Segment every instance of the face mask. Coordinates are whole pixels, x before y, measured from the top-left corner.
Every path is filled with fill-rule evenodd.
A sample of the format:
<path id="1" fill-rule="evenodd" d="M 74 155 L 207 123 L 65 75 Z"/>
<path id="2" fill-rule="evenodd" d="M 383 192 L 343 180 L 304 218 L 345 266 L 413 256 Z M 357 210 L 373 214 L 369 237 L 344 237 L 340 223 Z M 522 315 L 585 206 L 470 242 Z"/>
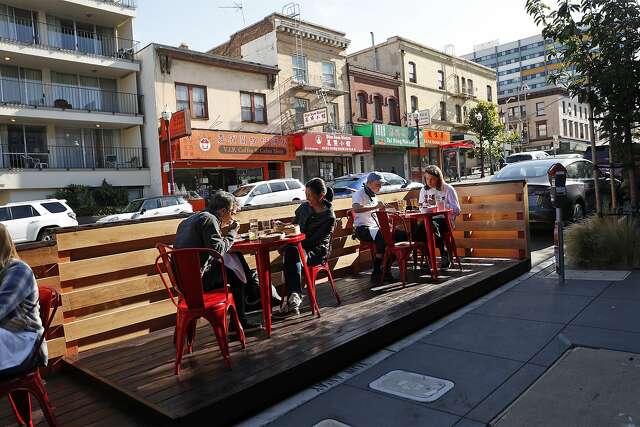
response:
<path id="1" fill-rule="evenodd" d="M 374 191 L 369 188 L 366 184 L 363 184 L 364 190 L 367 195 L 370 199 L 373 199 L 376 195 Z"/>

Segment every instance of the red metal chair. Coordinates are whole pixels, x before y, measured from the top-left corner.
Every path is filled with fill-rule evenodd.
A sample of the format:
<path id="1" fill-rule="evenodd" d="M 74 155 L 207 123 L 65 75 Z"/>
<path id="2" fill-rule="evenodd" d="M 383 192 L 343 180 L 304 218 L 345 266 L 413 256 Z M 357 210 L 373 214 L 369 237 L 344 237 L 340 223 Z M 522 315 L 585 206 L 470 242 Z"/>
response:
<path id="1" fill-rule="evenodd" d="M 52 406 L 38 369 L 38 362 L 33 360 L 34 369 L 28 372 L 24 372 L 8 378 L 0 380 L 0 396 L 7 394 L 10 404 L 19 424 L 25 424 L 29 426 L 33 426 L 31 415 L 32 410 L 30 395 L 34 395 L 38 401 L 46 419 L 49 425 L 53 427 L 58 425 L 54 415 Z M 61 298 L 57 291 L 49 287 L 39 286 L 39 294 L 40 316 L 43 323 L 44 331 L 34 348 L 39 349 L 30 357 L 37 357 L 41 346 L 45 338 L 51 335 L 49 330 L 58 308 L 61 304 Z"/>
<path id="2" fill-rule="evenodd" d="M 238 333 L 242 348 L 246 348 L 246 339 L 235 306 L 233 295 L 229 293 L 223 257 L 212 249 L 202 248 L 171 249 L 166 245 L 158 243 L 157 247 L 160 253 L 155 262 L 155 266 L 172 301 L 177 308 L 176 327 L 174 337 L 176 348 L 175 375 L 179 374 L 181 361 L 184 351 L 185 337 L 187 341 L 187 352 L 191 354 L 197 319 L 203 317 L 209 321 L 215 333 L 226 366 L 230 369 L 231 363 L 229 351 L 227 313 L 231 312 L 231 318 Z M 208 292 L 203 292 L 200 257 L 203 253 L 212 257 L 214 262 L 220 263 L 224 287 Z M 160 263 L 161 259 L 173 288 L 166 283 Z M 177 293 L 177 302 L 172 288 Z"/>
<path id="3" fill-rule="evenodd" d="M 333 294 L 337 301 L 337 305 L 341 305 L 341 300 L 337 291 L 329 263 L 329 259 L 331 252 L 331 244 L 329 250 L 324 263 L 317 265 L 313 266 L 309 265 L 310 271 L 311 280 L 313 283 L 312 287 L 315 296 L 316 290 L 316 282 L 317 276 L 320 271 L 325 271 L 328 277 L 332 290 Z M 330 242 L 334 241 L 333 240 L 333 231 L 330 236 Z"/>
<path id="4" fill-rule="evenodd" d="M 462 270 L 461 261 L 459 256 L 457 252 L 457 248 L 453 234 L 454 227 L 453 226 L 453 222 L 451 219 L 451 213 L 446 217 L 448 228 L 443 234 L 443 238 L 448 251 L 454 257 L 458 264 L 459 269 Z M 451 261 L 454 262 L 453 258 Z"/>
<path id="5" fill-rule="evenodd" d="M 364 250 L 369 250 L 372 264 L 375 262 L 375 258 L 376 246 L 374 242 L 370 242 L 364 241 L 359 240 L 359 247 L 358 249 L 360 253 Z M 347 214 L 352 225 L 355 220 L 355 212 L 352 210 L 348 210 Z M 355 234 L 355 228 L 354 231 Z"/>
<path id="6" fill-rule="evenodd" d="M 400 270 L 401 281 L 406 285 L 407 263 L 411 254 L 416 247 L 411 241 L 410 233 L 408 233 L 409 241 L 403 242 L 395 242 L 393 236 L 393 231 L 396 223 L 400 222 L 404 225 L 403 218 L 396 214 L 391 214 L 391 222 L 386 210 L 375 211 L 380 227 L 380 232 L 382 232 L 385 243 L 385 251 L 383 261 L 383 270 L 380 279 L 380 285 L 383 284 L 387 269 L 387 262 L 391 256 L 395 256 Z"/>

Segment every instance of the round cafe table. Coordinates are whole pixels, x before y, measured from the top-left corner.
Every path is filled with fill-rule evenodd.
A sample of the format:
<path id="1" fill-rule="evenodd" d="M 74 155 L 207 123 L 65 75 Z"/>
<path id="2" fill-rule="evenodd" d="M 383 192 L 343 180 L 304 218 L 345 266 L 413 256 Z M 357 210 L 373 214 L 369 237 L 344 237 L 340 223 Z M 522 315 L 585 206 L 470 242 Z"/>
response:
<path id="1" fill-rule="evenodd" d="M 428 208 L 421 211 L 407 211 L 403 213 L 398 213 L 398 215 L 407 220 L 416 221 L 422 220 L 425 226 L 427 248 L 432 279 L 437 279 L 438 273 L 436 254 L 436 246 L 432 223 L 432 219 L 437 216 L 444 216 L 447 220 L 450 232 L 453 232 L 451 220 L 451 216 L 453 213 L 453 209 L 446 209 Z M 458 257 L 457 253 L 453 252 L 452 256 Z"/>
<path id="2" fill-rule="evenodd" d="M 285 238 L 276 241 L 244 240 L 236 240 L 230 250 L 245 253 L 254 253 L 256 260 L 256 267 L 261 289 L 261 298 L 263 317 L 263 322 L 265 326 L 267 337 L 271 336 L 272 329 L 271 312 L 271 279 L 270 258 L 269 253 L 282 247 L 290 245 L 296 246 L 302 263 L 303 269 L 307 283 L 311 283 L 311 279 L 306 260 L 306 255 L 303 250 L 301 242 L 305 239 L 305 234 L 301 233 L 296 235 L 285 236 Z M 311 313 L 319 316 L 319 310 L 314 292 L 310 292 Z"/>

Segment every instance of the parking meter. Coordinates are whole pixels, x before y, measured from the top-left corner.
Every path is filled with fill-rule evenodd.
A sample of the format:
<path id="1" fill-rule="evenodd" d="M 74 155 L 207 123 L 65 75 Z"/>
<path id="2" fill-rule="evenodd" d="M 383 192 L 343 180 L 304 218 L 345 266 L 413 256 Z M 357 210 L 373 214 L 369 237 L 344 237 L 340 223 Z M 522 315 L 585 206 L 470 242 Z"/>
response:
<path id="1" fill-rule="evenodd" d="M 567 196 L 566 184 L 567 172 L 566 168 L 561 163 L 556 163 L 549 168 L 547 173 L 551 187 L 550 193 L 552 205 L 556 208 L 561 208 L 566 200 Z"/>
<path id="2" fill-rule="evenodd" d="M 554 249 L 556 261 L 556 271 L 563 283 L 565 278 L 564 259 L 563 226 L 562 217 L 562 208 L 567 198 L 566 182 L 567 174 L 566 168 L 561 163 L 556 163 L 549 168 L 547 173 L 551 187 L 550 191 L 552 204 L 556 209 L 556 220 L 554 230 Z"/>

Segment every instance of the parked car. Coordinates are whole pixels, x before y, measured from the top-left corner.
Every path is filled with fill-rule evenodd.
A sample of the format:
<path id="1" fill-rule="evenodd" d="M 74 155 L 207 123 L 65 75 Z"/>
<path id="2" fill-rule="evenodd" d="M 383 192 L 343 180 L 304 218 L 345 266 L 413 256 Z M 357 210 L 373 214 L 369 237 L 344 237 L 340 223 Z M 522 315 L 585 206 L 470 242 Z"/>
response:
<path id="1" fill-rule="evenodd" d="M 540 159 L 544 159 L 550 157 L 549 154 L 543 151 L 532 151 L 528 152 L 524 152 L 512 154 L 505 159 L 505 163 L 509 164 L 523 161 Z"/>
<path id="2" fill-rule="evenodd" d="M 66 200 L 54 199 L 10 203 L 5 205 L 0 206 L 0 223 L 6 226 L 14 242 L 19 243 L 37 241 L 43 241 L 54 240 L 53 229 L 59 227 L 63 227 L 78 226 L 76 215 L 70 207 L 66 204 Z"/>
<path id="3" fill-rule="evenodd" d="M 551 156 L 555 158 L 568 159 L 579 159 L 583 158 L 583 155 L 575 153 L 570 153 L 572 154 L 558 154 Z"/>
<path id="4" fill-rule="evenodd" d="M 257 182 L 250 184 L 244 185 L 236 189 L 233 194 L 238 200 L 240 207 L 265 205 L 279 203 L 306 200 L 305 189 L 298 179 L 287 178 L 285 179 L 277 179 Z"/>
<path id="5" fill-rule="evenodd" d="M 367 177 L 370 173 L 362 173 L 358 174 L 351 174 L 336 178 L 336 179 L 328 184 L 333 189 L 336 196 L 349 196 L 354 192 L 361 188 L 366 182 Z M 381 193 L 396 191 L 406 189 L 421 188 L 423 185 L 417 182 L 411 182 L 395 174 L 387 172 L 379 172 L 387 182 L 382 186 Z"/>
<path id="6" fill-rule="evenodd" d="M 105 223 L 121 221 L 151 218 L 188 213 L 192 213 L 193 209 L 191 204 L 181 196 L 170 195 L 136 199 L 130 202 L 122 212 L 104 217 L 98 220 L 97 223 Z"/>
<path id="7" fill-rule="evenodd" d="M 550 194 L 550 184 L 547 173 L 550 166 L 556 163 L 560 163 L 566 167 L 567 171 L 566 185 L 567 189 L 567 199 L 563 207 L 563 218 L 573 221 L 581 221 L 585 215 L 595 211 L 595 184 L 593 178 L 593 163 L 587 160 L 572 158 L 548 158 L 550 159 L 525 161 L 507 165 L 490 180 L 495 182 L 518 179 L 523 179 L 528 183 L 529 205 L 529 223 L 555 223 L 555 208 L 551 205 Z M 611 199 L 609 175 L 599 173 L 600 186 L 604 206 L 608 205 Z M 616 189 L 620 183 L 616 180 Z"/>

